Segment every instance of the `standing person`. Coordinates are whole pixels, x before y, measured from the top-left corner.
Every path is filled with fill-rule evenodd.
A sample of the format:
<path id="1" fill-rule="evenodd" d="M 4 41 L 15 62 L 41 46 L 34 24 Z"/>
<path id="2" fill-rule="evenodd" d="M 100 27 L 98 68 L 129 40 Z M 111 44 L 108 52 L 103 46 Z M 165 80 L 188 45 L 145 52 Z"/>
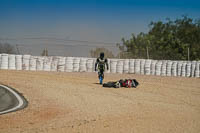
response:
<path id="1" fill-rule="evenodd" d="M 104 54 L 102 51 L 100 54 L 100 57 L 97 58 L 95 65 L 95 71 L 97 71 L 97 65 L 98 67 L 98 77 L 101 85 L 103 82 L 104 76 L 105 64 L 108 71 L 109 67 L 108 66 L 108 61 L 105 57 L 104 59 Z"/>

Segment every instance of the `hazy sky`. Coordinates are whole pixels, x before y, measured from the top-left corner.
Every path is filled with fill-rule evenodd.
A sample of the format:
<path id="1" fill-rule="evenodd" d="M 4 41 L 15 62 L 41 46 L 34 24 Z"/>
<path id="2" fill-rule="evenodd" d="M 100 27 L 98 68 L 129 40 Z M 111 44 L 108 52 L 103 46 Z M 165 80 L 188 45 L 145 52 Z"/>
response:
<path id="1" fill-rule="evenodd" d="M 182 14 L 183 15 L 187 15 L 195 19 L 200 17 L 200 0 L 129 0 L 0 0 L 0 38 L 14 38 L 37 37 L 51 37 L 68 39 L 79 40 L 103 42 L 112 42 L 110 43 L 120 42 L 122 37 L 130 37 L 131 33 L 148 32 L 148 24 L 152 21 L 164 20 L 168 17 L 172 19 L 180 18 Z"/>

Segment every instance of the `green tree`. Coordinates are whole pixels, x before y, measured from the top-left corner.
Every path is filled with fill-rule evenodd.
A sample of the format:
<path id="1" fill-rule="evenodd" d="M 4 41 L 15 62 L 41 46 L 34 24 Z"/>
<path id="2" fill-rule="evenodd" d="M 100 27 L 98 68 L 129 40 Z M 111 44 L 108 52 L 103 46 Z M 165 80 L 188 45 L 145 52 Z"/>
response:
<path id="1" fill-rule="evenodd" d="M 122 39 L 122 43 L 121 45 L 117 44 L 117 45 L 122 53 L 132 53 L 128 55 L 132 58 L 147 58 L 147 49 L 151 58 L 154 59 L 163 59 L 180 60 L 184 60 L 188 59 L 188 48 L 190 51 L 190 59 L 193 60 L 199 60 L 200 58 L 200 21 L 199 19 L 195 20 L 192 19 L 187 17 L 188 16 L 183 16 L 183 17 L 174 21 L 171 21 L 168 17 L 165 22 L 159 21 L 155 22 L 151 22 L 149 26 L 150 28 L 149 32 L 145 34 L 141 32 L 141 33 L 136 36 L 133 34 L 131 38 L 128 40 Z"/>

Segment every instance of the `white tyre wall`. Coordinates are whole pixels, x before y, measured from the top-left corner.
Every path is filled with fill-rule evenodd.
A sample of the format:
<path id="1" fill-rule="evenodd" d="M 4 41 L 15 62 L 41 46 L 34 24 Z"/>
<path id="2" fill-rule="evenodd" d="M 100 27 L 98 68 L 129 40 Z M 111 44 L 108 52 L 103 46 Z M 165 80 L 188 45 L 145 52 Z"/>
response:
<path id="1" fill-rule="evenodd" d="M 199 78 L 200 76 L 200 62 L 198 62 L 200 61 L 196 62 L 195 73 L 195 75 L 193 75 L 197 78 Z"/>
<path id="2" fill-rule="evenodd" d="M 13 70 L 17 69 L 16 68 L 15 57 L 16 56 L 11 54 L 9 55 L 8 56 L 8 69 Z"/>
<path id="3" fill-rule="evenodd" d="M 1 54 L 1 69 L 8 69 L 8 54 Z"/>
<path id="4" fill-rule="evenodd" d="M 22 55 L 16 55 L 16 70 L 22 70 Z"/>
<path id="5" fill-rule="evenodd" d="M 191 65 L 192 65 L 190 61 L 188 61 L 186 65 L 186 77 L 190 77 L 191 75 Z"/>
<path id="6" fill-rule="evenodd" d="M 86 72 L 87 70 L 86 64 L 87 62 L 87 58 L 81 58 L 80 63 L 80 72 Z"/>
<path id="7" fill-rule="evenodd" d="M 129 72 L 130 63 L 129 65 L 130 61 L 129 59 L 125 59 L 124 61 L 123 68 L 123 72 L 125 73 L 129 73 Z"/>
<path id="8" fill-rule="evenodd" d="M 166 76 L 167 70 L 167 61 L 166 60 L 162 61 L 163 63 L 162 62 L 161 72 L 161 76 Z"/>
<path id="9" fill-rule="evenodd" d="M 194 77 L 195 75 L 196 62 L 197 61 L 192 61 L 191 70 L 191 77 Z"/>
<path id="10" fill-rule="evenodd" d="M 145 59 L 141 59 L 140 62 L 140 74 L 144 75 L 145 71 L 144 70 L 145 63 Z"/>
<path id="11" fill-rule="evenodd" d="M 172 76 L 177 76 L 177 61 L 173 61 L 172 66 Z"/>
<path id="12" fill-rule="evenodd" d="M 80 58 L 76 57 L 75 59 L 74 57 L 73 66 L 73 71 L 75 72 L 79 72 L 80 64 Z"/>
<path id="13" fill-rule="evenodd" d="M 29 69 L 33 71 L 34 71 L 38 70 L 36 68 L 37 61 L 37 57 L 35 56 L 31 56 L 30 59 L 30 64 Z"/>
<path id="14" fill-rule="evenodd" d="M 162 61 L 158 61 L 156 64 L 156 66 L 155 75 L 160 76 L 161 75 L 162 65 L 163 62 Z"/>
<path id="15" fill-rule="evenodd" d="M 129 62 L 129 73 L 134 73 L 135 71 L 134 72 L 135 68 L 135 59 L 130 59 Z"/>
<path id="16" fill-rule="evenodd" d="M 150 69 L 151 68 L 150 72 L 151 70 L 151 75 L 155 75 L 156 71 L 156 66 L 157 60 L 152 60 L 151 65 Z"/>
<path id="17" fill-rule="evenodd" d="M 181 76 L 184 77 L 186 76 L 186 67 L 187 63 L 185 62 L 183 62 L 181 69 Z"/>
<path id="18" fill-rule="evenodd" d="M 112 73 L 116 73 L 117 61 L 118 63 L 117 59 L 111 59 L 110 62 L 110 66 L 111 64 L 110 69 L 111 74 Z"/>
<path id="19" fill-rule="evenodd" d="M 22 69 L 25 70 L 29 70 L 30 62 L 30 57 L 32 56 L 28 55 L 23 55 L 22 62 Z"/>
<path id="20" fill-rule="evenodd" d="M 177 70 L 177 76 L 181 76 L 182 67 L 183 63 L 183 61 L 178 61 Z"/>
<path id="21" fill-rule="evenodd" d="M 87 72 L 93 72 L 93 65 L 94 59 L 92 58 L 88 58 L 86 62 Z"/>
<path id="22" fill-rule="evenodd" d="M 51 69 L 52 57 L 44 57 L 44 71 L 51 71 Z"/>
<path id="23" fill-rule="evenodd" d="M 135 64 L 135 71 L 134 69 L 135 74 L 140 74 L 140 59 L 136 59 L 135 62 L 134 66 Z"/>
<path id="24" fill-rule="evenodd" d="M 150 75 L 174 76 L 191 77 L 200 77 L 200 61 L 177 61 L 163 60 L 163 61 L 139 59 L 107 59 L 108 61 L 109 70 L 107 70 L 107 66 L 105 66 L 105 72 L 108 73 L 130 73 Z M 95 62 L 96 64 L 96 58 L 90 58 L 68 57 L 45 57 L 25 55 L 0 54 L 0 69 L 20 70 L 45 71 L 60 71 L 65 72 L 63 71 L 70 72 L 94 72 Z"/>
<path id="25" fill-rule="evenodd" d="M 149 59 L 145 61 L 145 67 L 144 65 L 145 75 L 150 75 L 151 73 L 151 64 L 152 60 L 149 60 Z"/>
<path id="26" fill-rule="evenodd" d="M 65 71 L 65 69 L 66 57 L 58 57 L 58 71 L 63 72 Z"/>
<path id="27" fill-rule="evenodd" d="M 74 57 L 66 57 L 65 70 L 67 72 L 73 72 L 73 63 Z"/>
<path id="28" fill-rule="evenodd" d="M 171 73 L 172 69 L 172 63 L 174 62 L 171 61 L 167 61 L 167 70 L 166 74 L 167 76 L 171 76 L 172 72 Z"/>
<path id="29" fill-rule="evenodd" d="M 58 67 L 58 64 L 59 58 L 55 56 L 52 57 L 51 67 L 51 71 L 57 71 Z"/>
<path id="30" fill-rule="evenodd" d="M 121 60 L 121 59 L 117 61 L 116 72 L 119 73 L 123 73 L 123 66 L 124 60 Z"/>
<path id="31" fill-rule="evenodd" d="M 36 66 L 36 70 L 39 71 L 43 71 L 44 67 L 44 57 L 37 56 Z"/>

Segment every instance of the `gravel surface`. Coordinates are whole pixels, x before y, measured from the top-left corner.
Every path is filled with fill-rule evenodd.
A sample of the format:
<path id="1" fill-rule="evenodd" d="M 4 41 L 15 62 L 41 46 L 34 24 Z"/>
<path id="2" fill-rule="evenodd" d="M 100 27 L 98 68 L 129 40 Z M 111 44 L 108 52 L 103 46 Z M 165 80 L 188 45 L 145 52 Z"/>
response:
<path id="1" fill-rule="evenodd" d="M 12 71 L 0 70 L 0 84 L 4 84 L 12 87 L 22 93 L 29 103 L 28 107 L 19 111 L 6 114 L 0 116 L 0 133 L 101 133 L 105 132 L 112 133 L 200 133 L 200 79 L 194 78 L 172 77 L 149 76 L 129 74 L 105 74 L 105 82 L 110 81 L 114 81 L 125 78 L 134 78 L 138 80 L 140 84 L 137 88 L 121 88 L 117 89 L 113 88 L 104 88 L 98 84 L 97 73 L 75 73 L 43 72 L 19 71 Z"/>

